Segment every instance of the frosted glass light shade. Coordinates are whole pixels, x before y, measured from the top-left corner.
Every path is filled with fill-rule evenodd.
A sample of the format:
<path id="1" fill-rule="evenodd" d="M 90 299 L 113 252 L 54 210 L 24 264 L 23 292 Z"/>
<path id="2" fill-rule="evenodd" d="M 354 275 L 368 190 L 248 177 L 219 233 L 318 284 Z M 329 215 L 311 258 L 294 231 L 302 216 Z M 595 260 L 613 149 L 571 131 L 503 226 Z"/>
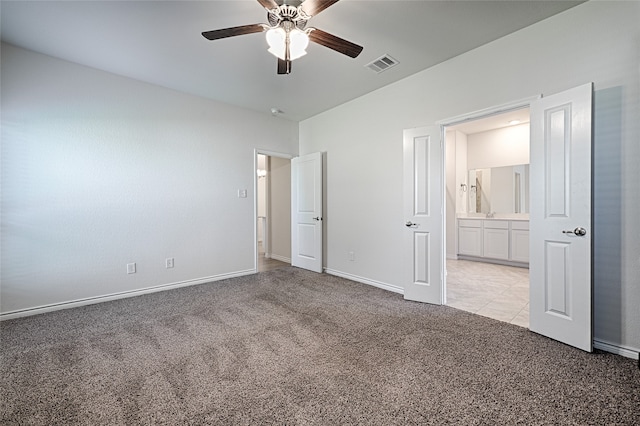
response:
<path id="1" fill-rule="evenodd" d="M 289 46 L 290 52 L 290 60 L 293 60 L 303 56 L 307 53 L 306 49 L 309 43 L 309 39 L 306 33 L 297 29 L 295 29 L 290 32 L 290 42 Z"/>
<path id="2" fill-rule="evenodd" d="M 286 60 L 287 36 L 286 32 L 283 28 L 279 27 L 277 28 L 273 28 L 267 31 L 266 38 L 269 47 L 268 51 L 275 56 L 283 60 Z M 294 60 L 306 54 L 306 49 L 308 45 L 309 41 L 308 35 L 304 32 L 297 29 L 294 29 L 289 32 L 289 60 Z"/>
<path id="3" fill-rule="evenodd" d="M 286 33 L 284 29 L 280 28 L 274 28 L 267 31 L 266 38 L 269 47 L 268 51 L 272 54 L 283 60 L 285 59 L 286 37 Z"/>

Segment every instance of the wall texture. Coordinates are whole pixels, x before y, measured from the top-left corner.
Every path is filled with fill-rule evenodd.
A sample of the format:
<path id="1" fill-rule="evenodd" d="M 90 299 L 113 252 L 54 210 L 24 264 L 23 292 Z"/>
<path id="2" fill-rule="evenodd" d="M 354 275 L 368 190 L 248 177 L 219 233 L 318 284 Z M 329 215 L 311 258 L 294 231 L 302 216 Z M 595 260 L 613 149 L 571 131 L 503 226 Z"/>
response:
<path id="1" fill-rule="evenodd" d="M 327 268 L 367 280 L 402 286 L 403 225 L 402 200 L 402 129 L 435 124 L 439 121 L 542 94 L 552 94 L 592 81 L 595 89 L 594 114 L 594 257 L 594 319 L 596 340 L 636 351 L 640 350 L 640 286 L 640 240 L 636 224 L 640 205 L 638 193 L 640 150 L 638 141 L 640 117 L 639 45 L 640 41 L 640 2 L 587 2 L 558 15 L 302 122 L 300 126 L 300 154 L 326 150 L 327 166 Z M 348 262 L 348 250 L 354 250 L 356 261 Z"/>
<path id="2" fill-rule="evenodd" d="M 277 157 L 270 157 L 270 171 L 271 175 L 270 184 L 270 197 L 271 237 L 271 256 L 275 259 L 291 263 L 291 165 L 290 167 L 291 160 Z"/>
<path id="3" fill-rule="evenodd" d="M 298 147 L 298 124 L 264 114 L 255 113 L 73 64 L 3 44 L 1 76 L 2 98 L 2 219 L 1 310 L 3 314 L 40 307 L 140 290 L 163 285 L 200 282 L 255 271 L 254 243 L 254 147 L 296 155 Z M 136 262 L 137 274 L 127 274 L 125 264 Z M 175 268 L 165 269 L 165 258 L 175 258 Z M 238 198 L 237 189 L 247 189 L 247 198 Z"/>
<path id="4" fill-rule="evenodd" d="M 517 125 L 474 134 L 467 135 L 468 146 L 467 159 L 467 163 L 468 169 L 477 169 L 527 164 L 529 163 L 529 158 L 530 128 L 529 123 Z"/>

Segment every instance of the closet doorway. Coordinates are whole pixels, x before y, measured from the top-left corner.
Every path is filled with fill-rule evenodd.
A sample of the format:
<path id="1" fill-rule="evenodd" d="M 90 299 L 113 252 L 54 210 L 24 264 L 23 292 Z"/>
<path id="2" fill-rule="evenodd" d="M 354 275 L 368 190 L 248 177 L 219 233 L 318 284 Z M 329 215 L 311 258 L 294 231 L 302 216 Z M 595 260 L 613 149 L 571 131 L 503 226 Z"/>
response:
<path id="1" fill-rule="evenodd" d="M 529 328 L 529 271 L 528 267 L 529 181 L 529 108 L 521 108 L 445 127 L 446 151 L 445 157 L 446 203 L 446 304 L 452 307 Z"/>
<path id="2" fill-rule="evenodd" d="M 256 199 L 255 203 L 256 219 L 256 268 L 258 272 L 264 272 L 291 265 L 291 162 L 289 156 L 257 150 L 255 154 L 256 184 Z"/>

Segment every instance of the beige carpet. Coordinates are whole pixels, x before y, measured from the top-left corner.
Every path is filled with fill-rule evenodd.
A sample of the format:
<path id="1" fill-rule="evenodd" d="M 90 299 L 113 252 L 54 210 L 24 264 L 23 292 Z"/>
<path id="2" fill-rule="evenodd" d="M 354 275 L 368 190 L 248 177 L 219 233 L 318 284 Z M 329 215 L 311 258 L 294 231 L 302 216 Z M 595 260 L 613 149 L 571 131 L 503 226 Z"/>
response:
<path id="1" fill-rule="evenodd" d="M 587 354 L 518 327 L 451 308 L 406 302 L 401 296 L 347 280 L 288 267 L 266 273 L 15 320 L 1 322 L 0 425 L 105 424 L 319 424 L 369 424 L 373 425 L 430 424 L 492 425 L 497 424 L 640 424 L 640 372 L 635 361 L 606 353 Z"/>

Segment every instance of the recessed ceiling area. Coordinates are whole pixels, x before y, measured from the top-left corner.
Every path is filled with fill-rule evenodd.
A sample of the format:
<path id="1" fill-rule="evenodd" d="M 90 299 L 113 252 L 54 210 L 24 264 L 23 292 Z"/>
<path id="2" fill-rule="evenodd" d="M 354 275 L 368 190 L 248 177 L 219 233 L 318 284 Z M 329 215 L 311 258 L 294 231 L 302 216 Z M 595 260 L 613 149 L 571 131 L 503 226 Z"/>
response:
<path id="1" fill-rule="evenodd" d="M 269 53 L 264 33 L 249 34 L 215 41 L 206 40 L 201 34 L 205 31 L 250 24 L 267 23 L 267 12 L 257 0 L 207 1 L 4 1 L 0 3 L 0 25 L 2 41 L 19 47 L 138 80 L 268 114 L 274 105 L 284 112 L 280 117 L 296 121 L 303 120 L 569 9 L 583 1 L 389 1 L 341 0 L 311 18 L 308 24 L 364 47 L 361 55 L 353 59 L 315 43 L 310 43 L 306 55 L 292 62 L 292 74 L 277 75 L 277 59 Z M 386 54 L 391 55 L 400 64 L 381 73 L 373 73 L 365 66 Z"/>

